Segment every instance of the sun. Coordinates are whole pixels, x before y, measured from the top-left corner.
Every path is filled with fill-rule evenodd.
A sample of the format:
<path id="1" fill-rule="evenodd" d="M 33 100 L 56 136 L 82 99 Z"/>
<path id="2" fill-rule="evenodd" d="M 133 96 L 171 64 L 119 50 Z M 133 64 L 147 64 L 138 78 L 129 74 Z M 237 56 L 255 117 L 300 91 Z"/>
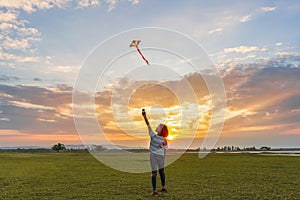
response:
<path id="1" fill-rule="evenodd" d="M 170 140 L 174 140 L 175 139 L 174 135 L 167 135 L 169 136 L 165 139 Z"/>

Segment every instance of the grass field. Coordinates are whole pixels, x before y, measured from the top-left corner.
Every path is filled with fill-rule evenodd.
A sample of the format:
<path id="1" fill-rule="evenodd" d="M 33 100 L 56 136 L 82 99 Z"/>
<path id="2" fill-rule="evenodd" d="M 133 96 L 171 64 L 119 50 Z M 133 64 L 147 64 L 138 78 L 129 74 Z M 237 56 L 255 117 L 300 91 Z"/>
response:
<path id="1" fill-rule="evenodd" d="M 300 199 L 300 157 L 284 156 L 265 156 L 253 154 L 210 154 L 203 159 L 199 159 L 197 154 L 185 154 L 178 160 L 166 168 L 166 172 L 168 193 L 164 194 L 159 193 L 159 197 L 151 197 L 151 180 L 150 173 L 135 174 L 120 172 L 105 166 L 95 159 L 88 153 L 24 153 L 2 152 L 0 155 L 0 199 L 77 199 L 191 199 Z"/>

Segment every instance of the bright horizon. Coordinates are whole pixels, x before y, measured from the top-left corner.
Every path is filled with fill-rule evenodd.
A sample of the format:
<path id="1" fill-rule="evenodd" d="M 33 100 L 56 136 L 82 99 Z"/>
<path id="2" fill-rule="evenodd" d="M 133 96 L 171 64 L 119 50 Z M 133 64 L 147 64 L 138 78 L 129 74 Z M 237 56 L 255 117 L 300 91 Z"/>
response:
<path id="1" fill-rule="evenodd" d="M 115 145 L 141 147 L 148 147 L 147 128 L 141 115 L 141 109 L 146 108 L 153 130 L 160 122 L 165 122 L 170 129 L 169 143 L 171 148 L 185 147 L 196 137 L 191 148 L 199 147 L 210 126 L 212 105 L 211 97 L 203 77 L 216 78 L 216 72 L 209 69 L 203 70 L 201 74 L 197 73 L 181 59 L 167 52 L 150 49 L 141 49 L 152 64 L 148 68 L 137 52 L 127 46 L 132 42 L 127 40 L 118 43 L 128 48 L 128 53 L 115 62 L 105 75 L 92 95 L 87 91 L 79 95 L 95 98 L 95 106 L 85 102 L 81 104 L 72 104 L 72 94 L 78 72 L 91 50 L 111 36 L 132 29 L 146 27 L 160 27 L 177 31 L 186 34 L 201 45 L 213 61 L 223 80 L 226 94 L 226 115 L 222 132 L 216 146 L 230 145 L 244 147 L 254 146 L 289 147 L 299 147 L 300 135 L 300 79 L 299 34 L 300 4 L 296 1 L 268 1 L 246 2 L 234 1 L 226 2 L 173 1 L 173 3 L 154 1 L 97 1 L 75 0 L 63 1 L 45 0 L 13 1 L 0 2 L 0 127 L 0 147 L 17 146 L 50 146 L 59 142 L 69 145 L 74 144 L 82 144 L 74 123 L 72 108 L 81 109 L 80 117 L 84 120 L 89 119 L 96 119 L 105 134 Z M 100 130 L 86 121 L 87 143 L 92 144 L 99 139 Z M 124 95 L 142 82 L 144 87 L 139 87 L 130 94 L 129 105 L 125 104 L 117 95 Z M 134 39 L 147 38 L 141 42 L 141 46 L 152 46 L 150 35 L 138 35 Z M 132 63 L 143 66 L 131 73 Z M 118 45 L 112 45 L 108 52 L 119 49 Z M 167 35 L 165 40 L 161 41 L 162 45 L 171 42 Z M 178 96 L 184 97 L 184 103 L 180 104 Z M 187 58 L 194 61 L 202 56 Z M 172 69 L 176 70 L 182 74 L 173 73 Z M 105 66 L 97 66 L 101 71 Z M 187 79 L 189 86 L 183 84 Z M 170 88 L 161 86 L 161 82 Z M 194 93 L 187 92 L 192 88 Z M 191 52 L 196 50 L 191 46 Z"/>

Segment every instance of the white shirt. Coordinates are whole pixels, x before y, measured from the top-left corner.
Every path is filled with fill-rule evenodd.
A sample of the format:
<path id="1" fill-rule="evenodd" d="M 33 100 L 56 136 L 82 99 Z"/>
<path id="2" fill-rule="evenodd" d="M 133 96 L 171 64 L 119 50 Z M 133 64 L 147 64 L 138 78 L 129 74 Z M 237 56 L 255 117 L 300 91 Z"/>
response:
<path id="1" fill-rule="evenodd" d="M 148 127 L 149 135 L 151 139 L 150 142 L 150 146 L 149 148 L 152 154 L 153 153 L 159 155 L 165 155 L 165 153 L 167 146 L 167 140 L 165 138 L 154 133 L 149 123 Z"/>

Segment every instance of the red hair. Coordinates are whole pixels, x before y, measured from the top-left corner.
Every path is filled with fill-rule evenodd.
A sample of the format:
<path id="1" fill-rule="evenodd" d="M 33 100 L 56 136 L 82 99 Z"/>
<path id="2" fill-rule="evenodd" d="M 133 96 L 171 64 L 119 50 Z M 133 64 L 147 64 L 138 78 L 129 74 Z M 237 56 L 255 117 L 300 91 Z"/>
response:
<path id="1" fill-rule="evenodd" d="M 166 125 L 164 123 L 163 126 L 161 130 L 161 136 L 165 137 L 165 139 L 168 135 L 168 129 Z"/>

